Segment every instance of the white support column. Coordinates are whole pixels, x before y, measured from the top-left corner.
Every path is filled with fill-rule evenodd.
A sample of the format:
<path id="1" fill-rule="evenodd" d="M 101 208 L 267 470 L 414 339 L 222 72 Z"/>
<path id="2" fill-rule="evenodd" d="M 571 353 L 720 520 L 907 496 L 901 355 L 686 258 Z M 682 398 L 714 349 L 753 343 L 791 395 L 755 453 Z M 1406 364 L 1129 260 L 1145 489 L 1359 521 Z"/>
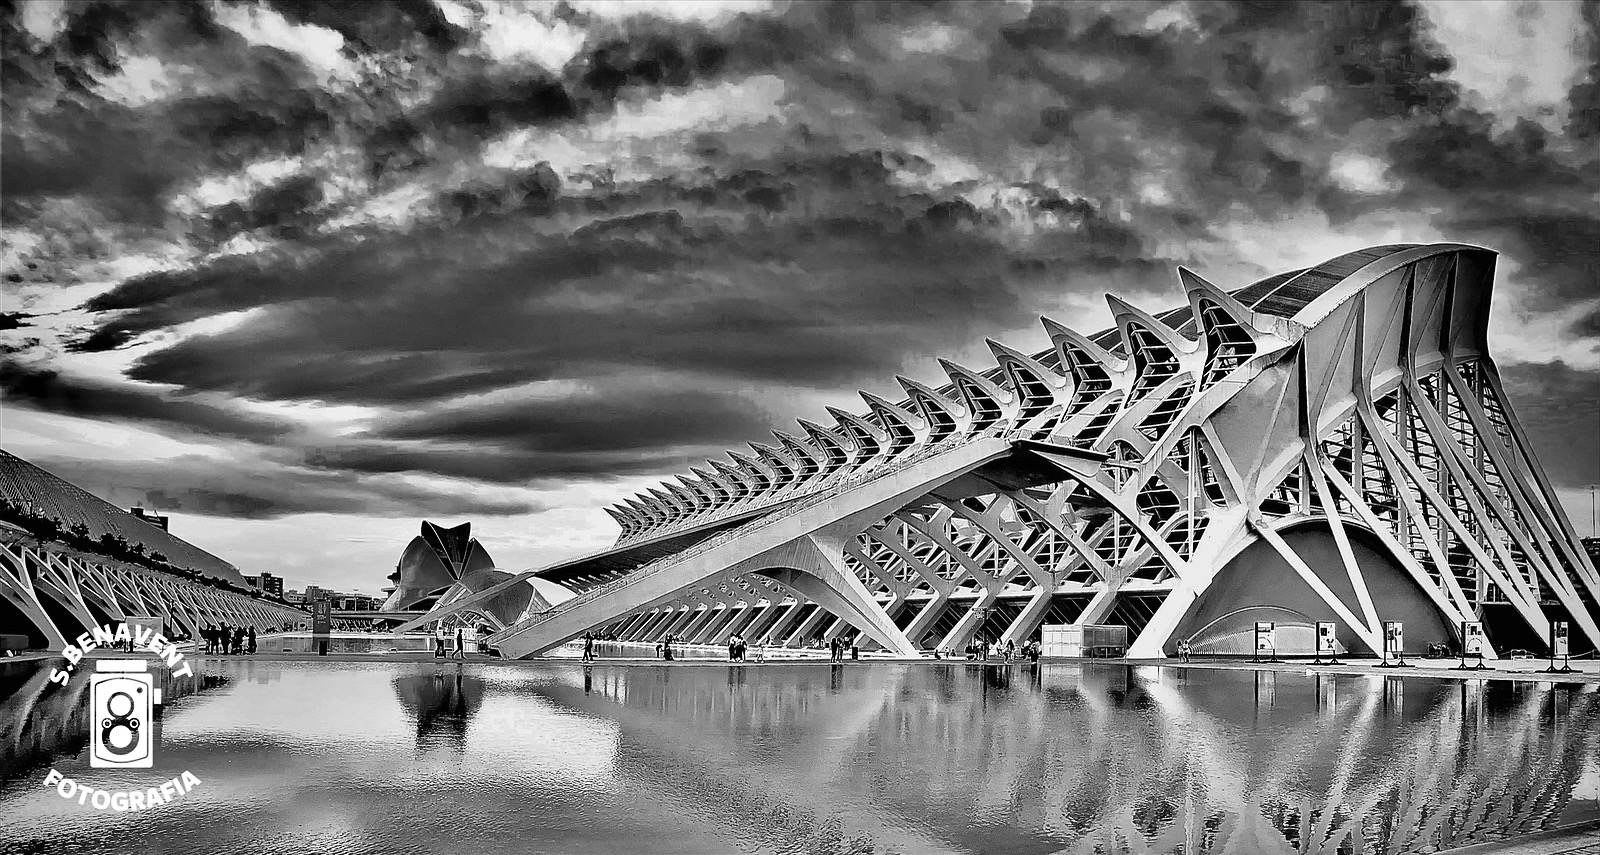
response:
<path id="1" fill-rule="evenodd" d="M 939 649 L 952 651 L 965 646 L 976 632 L 980 629 L 985 610 L 993 606 L 998 599 L 998 590 L 985 588 L 977 599 L 955 625 L 938 644 Z"/>
<path id="2" fill-rule="evenodd" d="M 1028 603 L 1001 636 L 1000 643 L 1013 642 L 1020 645 L 1044 618 L 1055 592 L 1047 588 L 1040 588 L 1030 599 Z"/>
<path id="3" fill-rule="evenodd" d="M 762 565 L 761 573 L 771 576 L 787 587 L 802 591 L 809 598 L 845 617 L 889 651 L 902 656 L 913 657 L 918 655 L 916 649 L 875 602 L 856 576 L 845 567 L 841 541 L 854 534 L 836 530 L 803 537 L 752 560 L 751 565 Z"/>

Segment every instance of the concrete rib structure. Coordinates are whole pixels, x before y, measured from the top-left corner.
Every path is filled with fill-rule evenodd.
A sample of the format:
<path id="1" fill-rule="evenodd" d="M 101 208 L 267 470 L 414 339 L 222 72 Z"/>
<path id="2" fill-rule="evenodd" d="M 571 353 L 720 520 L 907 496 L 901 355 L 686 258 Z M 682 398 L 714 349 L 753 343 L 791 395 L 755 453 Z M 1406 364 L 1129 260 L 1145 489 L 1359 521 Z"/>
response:
<path id="1" fill-rule="evenodd" d="M 1484 620 L 1493 650 L 1543 650 L 1552 619 L 1572 622 L 1574 651 L 1600 646 L 1600 581 L 1510 408 L 1486 342 L 1495 253 L 1460 244 L 1374 246 L 1229 292 L 1180 267 L 1184 306 L 1156 315 L 1109 296 L 1115 327 L 1090 336 L 1043 318 L 1052 347 L 1029 354 L 990 340 L 996 364 L 979 371 L 942 360 L 948 381 L 935 386 L 897 377 L 906 395 L 896 402 L 862 392 L 863 412 L 830 408 L 831 426 L 811 421 L 608 508 L 623 532 L 611 549 L 538 572 L 580 593 L 569 602 L 526 615 L 489 639 L 510 657 L 534 656 L 589 631 L 636 641 L 718 642 L 733 634 L 790 645 L 856 634 L 900 655 L 961 647 L 975 637 L 1021 642 L 1047 623 L 1128 625 L 1132 656 L 1160 657 L 1182 638 L 1202 651 L 1244 650 L 1254 620 L 1275 620 L 1283 652 L 1310 652 L 1313 622 L 1335 620 L 1341 647 L 1359 653 L 1380 650 L 1383 621 L 1402 620 L 1410 646 L 1455 641 L 1462 620 Z"/>
<path id="2" fill-rule="evenodd" d="M 63 528 L 78 527 L 87 538 L 114 537 L 167 560 L 185 576 L 77 549 L 1 522 L 0 526 L 0 631 L 28 636 L 29 646 L 59 649 L 81 633 L 134 616 L 163 617 L 169 633 L 179 630 L 194 638 L 209 623 L 267 631 L 308 621 L 307 612 L 243 594 L 244 579 L 235 566 L 13 455 L 0 450 L 0 499 L 54 520 Z M 203 583 L 208 577 L 235 587 Z"/>

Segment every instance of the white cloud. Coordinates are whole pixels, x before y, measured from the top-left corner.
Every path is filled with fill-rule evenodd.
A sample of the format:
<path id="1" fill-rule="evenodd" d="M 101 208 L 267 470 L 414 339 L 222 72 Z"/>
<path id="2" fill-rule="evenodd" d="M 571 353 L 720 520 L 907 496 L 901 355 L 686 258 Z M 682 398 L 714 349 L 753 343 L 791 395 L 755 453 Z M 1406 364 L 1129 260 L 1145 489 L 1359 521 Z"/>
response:
<path id="1" fill-rule="evenodd" d="M 484 5 L 477 21 L 480 44 L 496 62 L 512 63 L 533 62 L 549 70 L 559 71 L 582 49 L 586 36 L 585 32 L 549 15 L 547 7 L 542 10 L 547 14 L 539 14 L 531 4 L 518 2 L 498 2 Z"/>
<path id="2" fill-rule="evenodd" d="M 1330 164 L 1330 175 L 1341 188 L 1352 192 L 1371 195 L 1383 194 L 1395 189 L 1395 185 L 1387 176 L 1387 166 L 1381 160 L 1350 152 L 1340 152 L 1333 155 Z"/>
<path id="3" fill-rule="evenodd" d="M 541 161 L 549 162 L 559 174 L 570 174 L 594 166 L 610 166 L 617 181 L 646 180 L 678 166 L 689 166 L 691 157 L 682 144 L 681 135 L 692 130 L 725 129 L 762 122 L 781 114 L 786 88 L 783 79 L 762 75 L 735 82 L 728 82 L 670 94 L 639 103 L 619 103 L 614 114 L 587 127 L 551 132 L 520 129 L 484 145 L 483 163 L 493 169 L 527 169 Z"/>
<path id="4" fill-rule="evenodd" d="M 1587 30 L 1581 19 L 1581 4 L 1573 2 L 1539 2 L 1535 0 L 1421 0 L 1421 4 L 1434 28 L 1434 33 L 1456 63 L 1448 75 L 1467 89 L 1468 100 L 1491 111 L 1506 126 L 1521 118 L 1536 119 L 1555 131 L 1566 121 L 1566 93 L 1588 66 L 1582 36 Z"/>
<path id="5" fill-rule="evenodd" d="M 33 36 L 43 42 L 50 42 L 56 37 L 65 21 L 65 0 L 30 0 L 20 4 L 20 24 Z"/>
<path id="6" fill-rule="evenodd" d="M 279 13 L 259 6 L 217 5 L 212 12 L 218 23 L 235 31 L 252 44 L 273 47 L 300 56 L 313 67 L 323 72 L 325 78 L 353 79 L 356 75 L 355 66 L 341 52 L 345 41 L 339 33 L 323 27 L 291 23 Z"/>
<path id="7" fill-rule="evenodd" d="M 1600 371 L 1600 337 L 1575 337 L 1570 331 L 1574 324 L 1600 310 L 1600 297 L 1574 303 L 1558 311 L 1534 312 L 1525 306 L 1526 294 L 1515 285 L 1514 275 L 1503 271 L 1496 276 L 1498 288 L 1490 318 L 1489 336 L 1491 352 L 1499 363 L 1530 363 L 1541 364 L 1560 361 L 1579 371 Z"/>
<path id="8" fill-rule="evenodd" d="M 635 0 L 571 0 L 570 5 L 578 11 L 605 18 L 622 18 L 642 14 L 647 14 L 663 18 L 704 22 L 722 21 L 741 13 L 760 13 L 772 9 L 774 5 L 770 0 L 652 0 L 646 3 Z"/>

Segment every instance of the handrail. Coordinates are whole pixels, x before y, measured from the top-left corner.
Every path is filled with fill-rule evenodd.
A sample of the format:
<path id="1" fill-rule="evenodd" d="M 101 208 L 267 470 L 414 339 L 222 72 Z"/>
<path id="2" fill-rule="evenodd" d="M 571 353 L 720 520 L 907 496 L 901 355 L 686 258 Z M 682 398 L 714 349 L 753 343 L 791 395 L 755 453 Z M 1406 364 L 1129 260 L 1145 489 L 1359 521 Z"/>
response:
<path id="1" fill-rule="evenodd" d="M 719 547 L 743 535 L 769 527 L 838 494 L 842 491 L 902 470 L 906 465 L 922 462 L 962 448 L 980 439 L 993 438 L 989 431 L 971 435 L 926 447 L 898 460 L 895 467 L 879 465 L 856 472 L 811 495 L 798 498 L 785 507 L 714 535 L 684 550 L 648 563 L 620 578 L 589 589 L 549 610 L 529 617 L 495 635 L 495 639 L 504 639 L 536 627 L 573 609 L 641 580 L 652 577 L 668 569 Z"/>

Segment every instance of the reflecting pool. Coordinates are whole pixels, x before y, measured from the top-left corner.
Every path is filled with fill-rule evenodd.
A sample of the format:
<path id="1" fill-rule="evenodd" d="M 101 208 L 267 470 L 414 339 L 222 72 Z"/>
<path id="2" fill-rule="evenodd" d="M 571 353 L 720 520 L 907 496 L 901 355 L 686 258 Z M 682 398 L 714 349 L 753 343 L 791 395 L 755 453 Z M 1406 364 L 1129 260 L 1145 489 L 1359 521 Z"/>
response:
<path id="1" fill-rule="evenodd" d="M 1595 687 L 1092 665 L 846 664 L 615 666 L 205 660 L 194 678 L 168 679 L 154 771 L 90 769 L 83 675 L 64 687 L 48 682 L 49 663 L 0 666 L 0 852 L 541 853 L 1091 853 L 1352 853 L 1432 851 L 1600 817 L 1600 694 Z M 49 770 L 100 788 L 139 787 L 189 771 L 202 782 L 183 798 L 143 812 L 101 812 L 65 799 L 41 783 Z"/>

